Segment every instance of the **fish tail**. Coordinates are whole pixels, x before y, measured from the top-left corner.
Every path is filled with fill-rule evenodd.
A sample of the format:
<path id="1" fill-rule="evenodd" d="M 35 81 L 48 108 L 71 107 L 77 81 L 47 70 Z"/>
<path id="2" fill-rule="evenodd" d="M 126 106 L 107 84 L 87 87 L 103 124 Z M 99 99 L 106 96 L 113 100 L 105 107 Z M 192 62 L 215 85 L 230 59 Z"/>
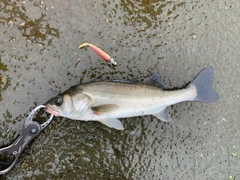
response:
<path id="1" fill-rule="evenodd" d="M 219 99 L 219 95 L 218 94 L 212 87 L 213 82 L 214 78 L 214 71 L 212 67 L 210 66 L 209 66 L 199 72 L 199 73 L 194 79 L 188 86 L 189 87 L 195 86 L 197 96 L 192 100 L 195 101 L 212 102 L 216 101 Z"/>

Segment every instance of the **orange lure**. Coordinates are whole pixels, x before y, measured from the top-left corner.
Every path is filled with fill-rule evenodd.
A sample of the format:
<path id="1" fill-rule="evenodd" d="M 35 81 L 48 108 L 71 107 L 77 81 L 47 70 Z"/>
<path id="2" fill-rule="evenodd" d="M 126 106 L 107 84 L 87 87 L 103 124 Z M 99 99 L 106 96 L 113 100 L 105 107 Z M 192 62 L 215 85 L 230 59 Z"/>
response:
<path id="1" fill-rule="evenodd" d="M 104 60 L 109 61 L 113 64 L 116 65 L 117 65 L 117 62 L 112 58 L 111 57 L 111 56 L 104 51 L 98 47 L 92 44 L 88 43 L 84 43 L 82 44 L 77 48 L 82 48 L 86 46 L 88 46 L 92 48 L 97 54 L 101 56 Z"/>

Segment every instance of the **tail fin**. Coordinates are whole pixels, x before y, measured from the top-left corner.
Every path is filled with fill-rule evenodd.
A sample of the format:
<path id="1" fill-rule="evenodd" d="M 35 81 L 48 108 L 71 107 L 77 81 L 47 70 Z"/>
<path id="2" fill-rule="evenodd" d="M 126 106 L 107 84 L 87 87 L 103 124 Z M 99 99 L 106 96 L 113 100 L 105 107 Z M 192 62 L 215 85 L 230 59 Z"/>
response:
<path id="1" fill-rule="evenodd" d="M 192 100 L 195 101 L 212 102 L 216 101 L 219 99 L 219 95 L 218 94 L 212 87 L 214 76 L 214 72 L 212 67 L 210 66 L 209 66 L 199 72 L 199 73 L 195 78 L 189 85 L 190 86 L 195 86 L 195 87 L 197 91 L 197 96 Z"/>

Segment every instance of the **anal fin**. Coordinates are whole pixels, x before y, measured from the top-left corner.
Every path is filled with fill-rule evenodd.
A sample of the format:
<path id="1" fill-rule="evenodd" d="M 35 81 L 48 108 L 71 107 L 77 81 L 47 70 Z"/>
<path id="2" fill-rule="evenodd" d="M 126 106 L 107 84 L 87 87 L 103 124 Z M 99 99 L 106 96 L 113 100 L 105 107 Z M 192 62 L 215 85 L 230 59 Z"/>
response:
<path id="1" fill-rule="evenodd" d="M 160 112 L 156 114 L 153 114 L 154 116 L 161 120 L 165 122 L 170 122 L 172 120 L 168 112 L 167 113 L 167 108 L 164 109 Z"/>

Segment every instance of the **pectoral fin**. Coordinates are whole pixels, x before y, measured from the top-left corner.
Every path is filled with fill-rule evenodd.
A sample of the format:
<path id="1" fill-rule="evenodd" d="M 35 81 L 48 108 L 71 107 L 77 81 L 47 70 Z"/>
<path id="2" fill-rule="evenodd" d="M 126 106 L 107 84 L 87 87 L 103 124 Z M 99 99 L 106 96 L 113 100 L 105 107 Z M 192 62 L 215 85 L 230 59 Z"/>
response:
<path id="1" fill-rule="evenodd" d="M 95 106 L 91 108 L 93 112 L 97 115 L 101 115 L 112 112 L 119 108 L 119 106 L 114 104 L 105 104 L 101 105 Z"/>
<path id="2" fill-rule="evenodd" d="M 160 112 L 156 114 L 154 114 L 154 116 L 161 120 L 165 122 L 170 122 L 172 120 L 168 112 L 167 113 L 167 108 L 164 109 Z"/>
<path id="3" fill-rule="evenodd" d="M 107 126 L 111 128 L 114 128 L 118 130 L 124 130 L 124 128 L 122 124 L 119 120 L 115 118 L 110 118 L 112 119 L 106 119 L 100 120 L 100 122 Z"/>

